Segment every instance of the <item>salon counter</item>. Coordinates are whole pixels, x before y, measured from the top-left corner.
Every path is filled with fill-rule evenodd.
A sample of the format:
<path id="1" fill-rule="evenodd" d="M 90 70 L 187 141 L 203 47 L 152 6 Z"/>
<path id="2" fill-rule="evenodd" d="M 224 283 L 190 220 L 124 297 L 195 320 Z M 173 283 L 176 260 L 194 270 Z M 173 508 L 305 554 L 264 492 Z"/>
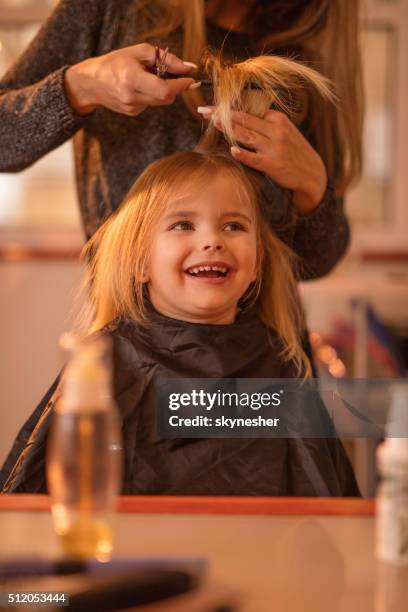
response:
<path id="1" fill-rule="evenodd" d="M 406 612 L 408 599 L 408 567 L 396 568 L 377 563 L 374 557 L 374 505 L 372 501 L 358 499 L 266 498 L 120 497 L 114 527 L 115 555 L 148 557 L 185 555 L 204 556 L 208 561 L 208 581 L 239 592 L 243 611 L 269 612 L 273 611 L 332 612 L 356 611 L 361 612 Z M 0 540 L 2 544 L 2 555 L 58 555 L 58 545 L 52 530 L 48 496 L 7 495 L 0 497 Z"/>
<path id="2" fill-rule="evenodd" d="M 323 498 L 245 497 L 149 496 L 118 496 L 117 509 L 118 513 L 153 514 L 199 514 L 258 515 L 306 515 L 373 516 L 375 508 L 374 501 L 360 498 Z M 0 495 L 0 511 L 16 511 L 37 512 L 50 510 L 50 499 L 47 495 L 14 494 L 10 495 Z"/>

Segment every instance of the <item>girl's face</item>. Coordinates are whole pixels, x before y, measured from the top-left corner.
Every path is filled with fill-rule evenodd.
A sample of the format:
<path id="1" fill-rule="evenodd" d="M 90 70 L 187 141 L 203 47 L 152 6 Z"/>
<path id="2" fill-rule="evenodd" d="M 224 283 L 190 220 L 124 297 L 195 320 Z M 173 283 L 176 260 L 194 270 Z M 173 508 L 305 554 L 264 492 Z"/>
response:
<path id="1" fill-rule="evenodd" d="M 189 195 L 170 204 L 154 231 L 146 277 L 151 301 L 156 310 L 169 317 L 195 323 L 228 324 L 234 322 L 238 302 L 256 277 L 256 225 L 255 212 L 246 197 L 239 197 L 233 176 L 227 171 L 220 171 L 205 184 L 199 187 L 191 185 Z"/>

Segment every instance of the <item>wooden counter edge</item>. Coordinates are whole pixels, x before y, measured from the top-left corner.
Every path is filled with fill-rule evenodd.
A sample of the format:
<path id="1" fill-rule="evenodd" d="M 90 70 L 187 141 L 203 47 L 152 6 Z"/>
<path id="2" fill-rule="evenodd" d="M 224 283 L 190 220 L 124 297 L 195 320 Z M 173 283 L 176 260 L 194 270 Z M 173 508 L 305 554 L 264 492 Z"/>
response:
<path id="1" fill-rule="evenodd" d="M 149 514 L 218 514 L 253 515 L 325 515 L 348 516 L 374 516 L 375 506 L 375 501 L 356 498 L 310 498 L 228 497 L 130 496 L 118 497 L 117 510 L 122 513 Z M 0 511 L 48 511 L 50 507 L 50 498 L 45 495 L 19 494 L 0 495 Z"/>

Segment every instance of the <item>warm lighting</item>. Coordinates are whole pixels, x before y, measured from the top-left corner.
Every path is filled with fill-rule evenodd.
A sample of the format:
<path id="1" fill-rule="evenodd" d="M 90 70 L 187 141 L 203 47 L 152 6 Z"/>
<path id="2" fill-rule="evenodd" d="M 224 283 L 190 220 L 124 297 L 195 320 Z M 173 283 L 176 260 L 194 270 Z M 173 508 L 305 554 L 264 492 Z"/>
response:
<path id="1" fill-rule="evenodd" d="M 10 262 L 16 262 L 25 260 L 27 256 L 27 247 L 20 243 L 13 243 L 9 242 L 3 250 L 3 260 Z"/>
<path id="2" fill-rule="evenodd" d="M 319 332 L 312 331 L 309 335 L 309 339 L 312 347 L 315 348 L 321 345 L 323 340 L 321 334 L 317 333 Z"/>
<path id="3" fill-rule="evenodd" d="M 0 0 L 0 5 L 11 6 L 9 7 L 18 8 L 33 4 L 32 3 L 32 0 Z"/>
<path id="4" fill-rule="evenodd" d="M 331 375 L 336 378 L 342 378 L 345 376 L 346 372 L 346 368 L 344 363 L 338 358 L 337 358 L 329 365 L 328 369 Z"/>
<path id="5" fill-rule="evenodd" d="M 330 364 L 331 363 L 335 360 L 337 359 L 337 353 L 334 348 L 326 344 L 323 345 L 317 348 L 316 353 L 317 356 L 320 361 L 326 364 Z"/>

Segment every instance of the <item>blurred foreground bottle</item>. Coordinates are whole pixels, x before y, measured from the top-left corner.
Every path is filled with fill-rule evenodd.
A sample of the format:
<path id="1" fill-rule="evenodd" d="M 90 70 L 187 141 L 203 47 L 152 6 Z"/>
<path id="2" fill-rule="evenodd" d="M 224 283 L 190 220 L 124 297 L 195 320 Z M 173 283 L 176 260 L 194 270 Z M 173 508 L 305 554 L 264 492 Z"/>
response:
<path id="1" fill-rule="evenodd" d="M 52 503 L 52 513 L 55 531 L 60 538 L 64 552 L 69 557 L 79 559 L 94 558 L 104 562 L 112 556 L 112 528 L 111 523 L 116 497 L 120 489 L 122 466 L 120 428 L 116 405 L 112 400 L 111 379 L 110 342 L 107 337 L 95 337 L 73 345 L 71 358 L 63 375 L 62 397 L 57 404 L 47 451 L 47 481 Z"/>
<path id="2" fill-rule="evenodd" d="M 408 565 L 408 383 L 393 385 L 391 408 L 390 408 L 385 441 L 377 448 L 377 461 L 381 479 L 378 491 L 376 511 L 376 552 L 379 560 L 398 565 Z"/>

